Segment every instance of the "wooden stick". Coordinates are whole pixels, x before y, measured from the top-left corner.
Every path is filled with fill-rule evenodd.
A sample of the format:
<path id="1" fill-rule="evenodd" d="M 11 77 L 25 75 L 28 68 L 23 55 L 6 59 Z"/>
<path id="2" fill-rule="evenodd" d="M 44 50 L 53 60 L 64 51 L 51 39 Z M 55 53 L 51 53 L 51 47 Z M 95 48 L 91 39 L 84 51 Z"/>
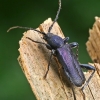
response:
<path id="1" fill-rule="evenodd" d="M 34 93 L 37 99 L 38 100 L 74 100 L 72 90 L 69 84 L 69 83 L 64 75 L 64 74 L 63 70 L 61 66 L 59 67 L 61 71 L 60 72 L 62 73 L 59 73 L 58 64 L 54 57 L 52 57 L 52 59 L 49 72 L 48 73 L 46 79 L 43 78 L 45 74 L 47 67 L 50 55 L 50 51 L 42 44 L 38 44 L 31 41 L 24 37 L 29 37 L 34 40 L 37 41 L 41 42 L 45 42 L 41 37 L 43 36 L 32 30 L 28 30 L 30 31 L 25 32 L 23 37 L 22 38 L 19 43 L 20 44 L 20 48 L 19 49 L 20 55 L 18 59 L 20 65 Z M 51 18 L 49 18 L 37 28 L 39 30 L 47 33 L 47 31 L 52 22 Z M 64 38 L 64 36 L 58 24 L 56 23 L 55 23 L 51 32 L 60 36 L 63 38 Z M 87 87 L 86 88 L 84 91 L 86 96 L 86 100 L 94 100 L 94 97 L 92 93 L 91 92 L 90 87 L 91 86 Z M 83 100 L 83 97 L 79 90 L 79 88 L 75 87 L 74 86 L 75 92 L 75 93 L 77 100 Z M 95 90 L 99 89 L 95 87 Z M 99 100 L 100 98 L 99 99 L 95 99 L 95 100 Z M 88 78 L 88 74 L 86 75 Z M 90 73 L 88 71 L 89 75 Z M 91 81 L 91 82 L 95 83 L 92 81 Z M 98 96 L 100 97 L 99 94 Z M 62 80 L 61 78 L 62 76 Z M 100 84 L 99 85 L 100 87 Z"/>

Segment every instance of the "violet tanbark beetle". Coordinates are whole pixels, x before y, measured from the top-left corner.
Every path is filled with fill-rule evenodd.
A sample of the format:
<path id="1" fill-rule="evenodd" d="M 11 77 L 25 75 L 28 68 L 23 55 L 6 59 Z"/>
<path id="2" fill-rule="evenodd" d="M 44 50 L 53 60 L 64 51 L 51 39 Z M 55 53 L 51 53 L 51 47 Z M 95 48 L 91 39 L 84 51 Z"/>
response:
<path id="1" fill-rule="evenodd" d="M 46 72 L 45 77 L 46 77 L 49 70 L 50 63 L 51 61 L 52 55 L 56 55 L 56 56 L 58 60 L 62 66 L 66 75 L 66 76 L 70 81 L 73 84 L 78 87 L 82 86 L 83 84 L 82 91 L 86 85 L 88 85 L 89 82 L 93 75 L 95 71 L 95 67 L 92 66 L 87 64 L 83 64 L 79 63 L 78 59 L 77 58 L 77 57 L 72 50 L 73 48 L 78 47 L 78 43 L 77 42 L 69 43 L 68 44 L 69 37 L 67 37 L 63 39 L 57 35 L 54 35 L 54 34 L 49 31 L 51 31 L 54 24 L 57 20 L 61 9 L 61 0 L 59 0 L 59 8 L 57 12 L 57 14 L 51 26 L 49 27 L 48 32 L 47 34 L 38 30 L 32 28 L 17 26 L 12 27 L 7 31 L 11 31 L 9 30 L 16 28 L 28 29 L 36 31 L 43 35 L 43 38 L 47 43 L 48 44 L 32 40 L 31 38 L 27 37 L 25 37 L 33 42 L 44 44 L 47 48 L 47 49 L 51 50 L 51 54 L 50 59 L 48 64 L 48 68 Z M 86 80 L 81 68 L 85 68 L 89 70 L 93 70 L 93 71 L 88 79 L 89 80 Z M 74 98 L 75 100 L 77 99 L 75 98 Z"/>

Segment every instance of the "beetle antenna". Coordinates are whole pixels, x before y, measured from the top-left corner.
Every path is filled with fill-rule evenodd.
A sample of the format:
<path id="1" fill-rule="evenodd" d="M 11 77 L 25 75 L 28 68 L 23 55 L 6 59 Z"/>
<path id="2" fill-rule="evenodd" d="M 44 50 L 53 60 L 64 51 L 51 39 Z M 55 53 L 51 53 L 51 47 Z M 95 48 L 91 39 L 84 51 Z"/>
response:
<path id="1" fill-rule="evenodd" d="M 59 0 L 59 7 L 55 18 L 53 22 L 49 28 L 48 30 L 48 34 L 50 32 L 54 24 L 57 20 L 61 9 L 61 0 Z"/>
<path id="2" fill-rule="evenodd" d="M 45 33 L 35 29 L 27 27 L 17 26 L 15 26 L 10 28 L 6 31 L 8 32 L 13 29 L 17 28 L 26 29 L 33 30 L 40 33 L 44 35 L 47 35 Z"/>

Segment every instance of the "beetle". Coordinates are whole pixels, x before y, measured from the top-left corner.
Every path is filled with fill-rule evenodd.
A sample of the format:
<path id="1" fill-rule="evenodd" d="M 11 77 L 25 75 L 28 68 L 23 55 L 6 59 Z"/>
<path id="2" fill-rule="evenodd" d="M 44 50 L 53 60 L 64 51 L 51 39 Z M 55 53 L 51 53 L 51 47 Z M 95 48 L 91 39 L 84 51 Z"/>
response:
<path id="1" fill-rule="evenodd" d="M 50 32 L 51 31 L 54 24 L 57 20 L 61 9 L 61 0 L 59 0 L 59 8 L 57 12 L 56 16 L 53 22 L 49 28 L 47 33 L 45 33 L 35 29 L 26 27 L 16 26 L 9 28 L 8 31 L 13 30 L 11 29 L 17 28 L 28 29 L 36 31 L 43 35 L 43 39 L 48 43 L 38 42 L 40 41 L 35 41 L 28 37 L 25 37 L 28 39 L 32 41 L 33 42 L 43 44 L 47 47 L 47 49 L 51 50 L 51 53 L 47 69 L 45 76 L 45 79 L 48 73 L 49 69 L 49 68 L 51 61 L 52 55 L 56 56 L 58 60 L 62 66 L 64 70 L 66 76 L 72 84 L 76 85 L 74 86 L 80 87 L 82 86 L 81 90 L 83 91 L 84 87 L 87 85 L 88 85 L 89 82 L 95 72 L 95 67 L 92 66 L 88 64 L 83 64 L 79 63 L 78 58 L 74 52 L 72 50 L 73 48 L 77 48 L 78 47 L 78 43 L 76 42 L 68 43 L 69 37 L 67 37 L 63 39 L 61 37 Z M 82 68 L 85 68 L 89 70 L 93 70 L 93 71 L 87 80 L 86 80 L 82 70 Z"/>

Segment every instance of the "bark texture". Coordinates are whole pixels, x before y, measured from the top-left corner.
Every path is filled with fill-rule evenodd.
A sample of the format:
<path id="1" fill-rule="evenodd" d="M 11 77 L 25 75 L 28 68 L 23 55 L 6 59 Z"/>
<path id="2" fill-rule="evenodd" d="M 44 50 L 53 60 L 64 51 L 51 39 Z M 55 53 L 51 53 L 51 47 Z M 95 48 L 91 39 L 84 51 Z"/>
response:
<path id="1" fill-rule="evenodd" d="M 25 32 L 22 38 L 19 43 L 20 45 L 20 46 L 19 50 L 20 54 L 18 58 L 19 63 L 34 93 L 37 99 L 38 100 L 74 100 L 72 91 L 71 87 L 64 74 L 62 68 L 57 61 L 58 60 L 54 57 L 52 57 L 52 59 L 49 71 L 47 75 L 46 79 L 43 78 L 45 74 L 48 65 L 50 54 L 50 50 L 49 50 L 44 46 L 46 45 L 35 43 L 26 38 L 26 37 L 30 37 L 32 39 L 36 41 L 42 42 L 46 42 L 41 38 L 42 36 L 42 35 L 32 30 L 27 30 L 29 31 Z M 86 100 L 100 100 L 100 95 L 99 91 L 100 87 L 100 78 L 98 74 L 99 72 L 100 74 L 100 65 L 98 64 L 95 65 L 98 66 L 99 69 L 98 72 L 96 72 L 89 84 L 85 89 L 84 92 L 86 96 Z M 52 22 L 51 18 L 49 18 L 41 24 L 37 29 L 46 33 L 49 27 L 52 23 Z M 51 32 L 60 36 L 63 38 L 64 38 L 64 36 L 58 24 L 56 23 L 55 23 L 51 31 Z M 83 96 L 79 90 L 80 90 L 80 88 L 74 87 L 75 93 L 77 100 L 83 100 Z M 85 75 L 87 79 L 91 73 L 92 72 L 87 72 Z"/>

